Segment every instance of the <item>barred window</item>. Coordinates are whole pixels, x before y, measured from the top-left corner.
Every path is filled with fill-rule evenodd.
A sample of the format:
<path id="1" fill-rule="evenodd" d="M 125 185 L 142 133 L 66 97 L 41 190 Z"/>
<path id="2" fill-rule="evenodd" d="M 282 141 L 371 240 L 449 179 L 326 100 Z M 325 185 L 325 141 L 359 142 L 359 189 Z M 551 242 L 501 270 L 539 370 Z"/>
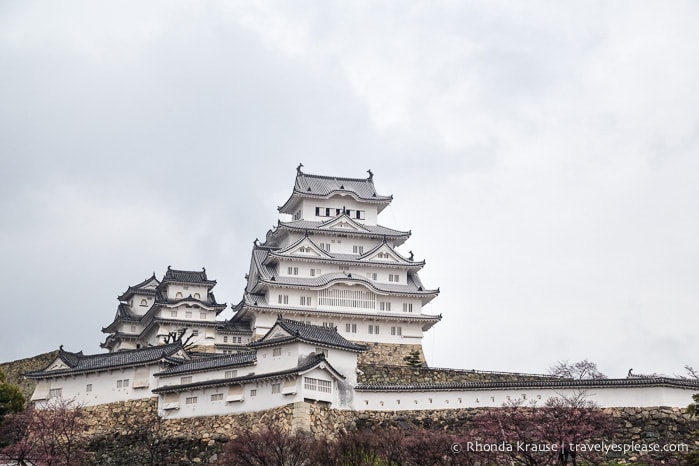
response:
<path id="1" fill-rule="evenodd" d="M 219 401 L 223 400 L 223 393 L 214 393 L 216 394 L 211 394 L 211 401 Z"/>
<path id="2" fill-rule="evenodd" d="M 317 391 L 325 393 L 331 393 L 332 389 L 332 383 L 329 381 L 307 377 L 304 377 L 304 388 L 307 390 Z"/>
<path id="3" fill-rule="evenodd" d="M 374 293 L 370 291 L 358 290 L 353 290 L 338 288 L 319 290 L 318 305 L 322 306 L 354 308 L 361 309 L 375 309 L 376 298 Z"/>

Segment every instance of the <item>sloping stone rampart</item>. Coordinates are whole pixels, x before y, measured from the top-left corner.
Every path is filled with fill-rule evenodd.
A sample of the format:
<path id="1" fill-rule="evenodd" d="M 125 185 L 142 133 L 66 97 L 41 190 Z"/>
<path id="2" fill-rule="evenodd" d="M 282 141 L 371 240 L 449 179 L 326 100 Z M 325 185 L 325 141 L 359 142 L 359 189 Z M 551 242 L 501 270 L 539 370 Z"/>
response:
<path id="1" fill-rule="evenodd" d="M 368 346 L 368 351 L 358 355 L 358 365 L 369 364 L 379 364 L 406 365 L 404 358 L 412 352 L 417 351 L 422 362 L 426 361 L 424 353 L 421 344 L 394 344 L 356 341 L 360 344 Z"/>
<path id="2" fill-rule="evenodd" d="M 400 365 L 376 364 L 364 364 L 359 366 L 361 372 L 359 376 L 359 383 L 368 384 L 398 384 L 464 382 L 518 381 L 528 380 L 555 379 L 551 376 L 513 373 L 479 371 L 473 370 L 448 369 L 424 367 L 411 367 L 404 364 Z"/>

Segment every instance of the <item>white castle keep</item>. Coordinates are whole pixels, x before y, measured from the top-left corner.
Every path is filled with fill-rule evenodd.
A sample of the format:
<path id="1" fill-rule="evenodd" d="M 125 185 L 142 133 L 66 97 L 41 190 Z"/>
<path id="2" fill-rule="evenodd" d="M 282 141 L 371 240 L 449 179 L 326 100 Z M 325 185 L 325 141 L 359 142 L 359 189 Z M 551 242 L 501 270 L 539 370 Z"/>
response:
<path id="1" fill-rule="evenodd" d="M 412 234 L 380 225 L 377 218 L 393 199 L 377 193 L 370 170 L 368 178 L 345 178 L 305 174 L 299 164 L 292 194 L 278 211 L 291 217 L 267 232 L 264 242 L 255 239 L 244 295 L 228 322 L 216 318 L 227 306 L 217 302 L 212 291 L 217 283 L 203 271 L 167 270 L 161 281 L 153 276 L 127 289 L 120 297 L 114 321 L 101 330 L 108 335 L 101 346 L 110 352 L 90 355 L 60 350 L 56 359 L 44 369 L 26 374 L 38 383 L 31 399 L 39 405 L 53 397 L 71 398 L 86 406 L 157 396 L 160 416 L 176 418 L 259 411 L 302 401 L 319 402 L 336 409 L 367 410 L 410 410 L 497 406 L 511 398 L 543 399 L 583 391 L 601 406 L 662 406 L 685 407 L 699 388 L 697 381 L 661 377 L 579 380 L 534 376 L 480 373 L 474 382 L 458 376 L 454 381 L 428 382 L 395 379 L 388 383 L 362 379 L 363 367 L 401 365 L 408 354 L 421 356 L 422 335 L 442 318 L 424 313 L 424 306 L 440 293 L 423 285 L 417 274 L 426 263 L 397 250 Z"/>

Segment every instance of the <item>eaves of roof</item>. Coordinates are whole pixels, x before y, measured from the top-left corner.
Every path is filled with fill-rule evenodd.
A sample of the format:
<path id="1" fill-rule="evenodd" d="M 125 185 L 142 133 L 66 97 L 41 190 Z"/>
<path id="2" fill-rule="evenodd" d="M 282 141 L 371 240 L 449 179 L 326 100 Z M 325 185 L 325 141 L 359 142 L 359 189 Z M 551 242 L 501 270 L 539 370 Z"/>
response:
<path id="1" fill-rule="evenodd" d="M 581 380 L 563 379 L 529 380 L 482 382 L 457 382 L 414 384 L 359 384 L 354 388 L 358 391 L 372 392 L 435 391 L 479 390 L 486 389 L 491 390 L 524 389 L 538 388 L 561 389 L 615 388 L 657 386 L 674 387 L 692 390 L 699 390 L 699 381 L 661 377 L 652 378 L 603 379 L 585 379 Z"/>
<path id="2" fill-rule="evenodd" d="M 244 376 L 232 378 L 217 379 L 191 383 L 187 384 L 167 385 L 152 390 L 154 394 L 173 392 L 177 392 L 207 387 L 212 387 L 233 385 L 237 385 L 248 382 L 281 379 L 303 374 L 323 364 L 326 369 L 339 379 L 346 378 L 340 373 L 325 359 L 323 354 L 319 354 L 306 363 L 290 369 L 269 373 Z"/>

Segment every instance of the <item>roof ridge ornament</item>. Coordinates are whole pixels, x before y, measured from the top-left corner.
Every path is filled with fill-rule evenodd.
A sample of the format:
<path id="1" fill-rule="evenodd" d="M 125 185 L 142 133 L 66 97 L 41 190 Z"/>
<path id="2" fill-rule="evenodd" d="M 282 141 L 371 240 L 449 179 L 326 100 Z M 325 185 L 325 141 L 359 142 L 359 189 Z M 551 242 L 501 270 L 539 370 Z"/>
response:
<path id="1" fill-rule="evenodd" d="M 369 174 L 368 180 L 371 181 L 373 180 L 373 173 L 371 169 L 369 169 L 368 171 L 367 169 L 367 173 Z"/>
<path id="2" fill-rule="evenodd" d="M 300 162 L 296 169 L 297 173 L 297 175 L 303 174 L 302 170 L 300 169 L 305 166 L 301 163 Z"/>

